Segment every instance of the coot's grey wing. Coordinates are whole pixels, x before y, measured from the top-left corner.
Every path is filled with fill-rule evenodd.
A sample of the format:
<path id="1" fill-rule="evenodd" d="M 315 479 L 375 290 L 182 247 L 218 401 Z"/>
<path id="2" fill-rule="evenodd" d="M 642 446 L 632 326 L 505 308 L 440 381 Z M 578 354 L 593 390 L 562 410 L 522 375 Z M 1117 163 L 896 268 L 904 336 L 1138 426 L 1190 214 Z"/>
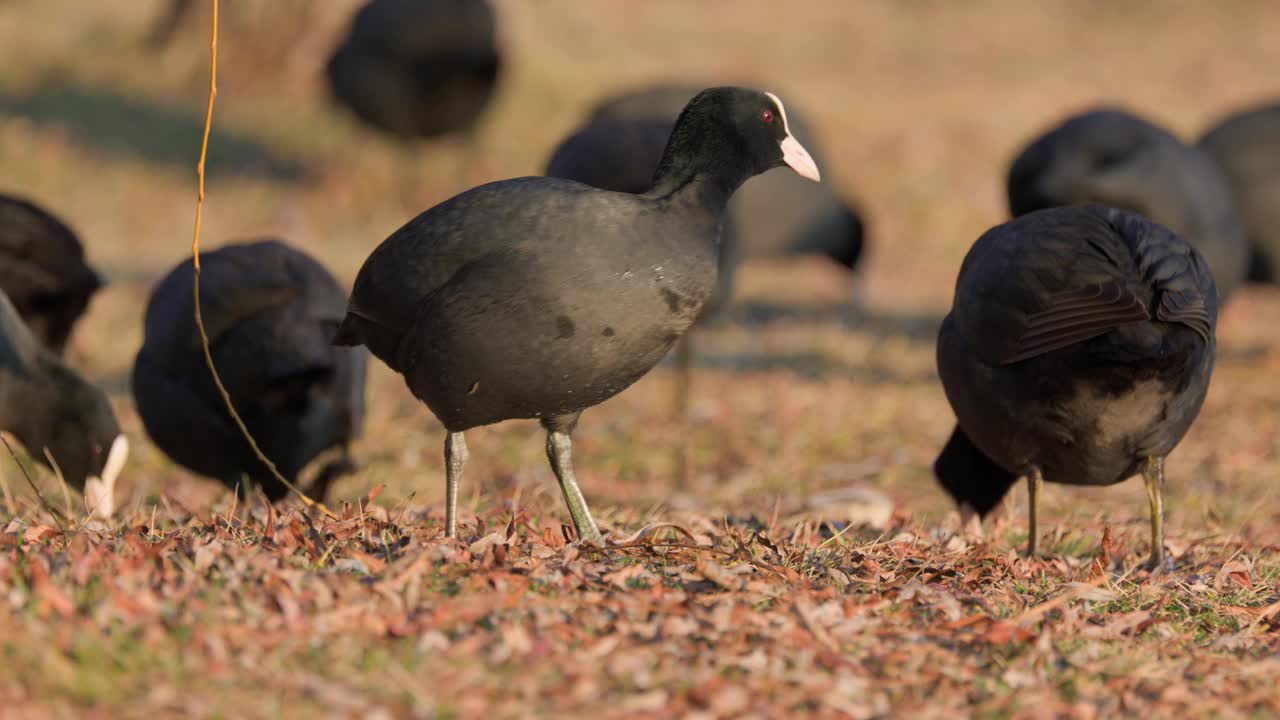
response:
<path id="1" fill-rule="evenodd" d="M 573 181 L 543 177 L 524 177 L 483 185 L 465 192 L 418 215 L 376 247 L 358 273 L 346 311 L 346 316 L 333 341 L 339 344 L 362 343 L 397 371 L 394 359 L 401 339 L 412 325 L 422 299 L 449 281 L 461 268 L 489 254 L 526 241 L 551 242 L 576 235 L 565 223 L 574 221 L 583 195 L 604 192 Z M 604 200 L 602 210 L 607 211 L 610 203 Z"/>

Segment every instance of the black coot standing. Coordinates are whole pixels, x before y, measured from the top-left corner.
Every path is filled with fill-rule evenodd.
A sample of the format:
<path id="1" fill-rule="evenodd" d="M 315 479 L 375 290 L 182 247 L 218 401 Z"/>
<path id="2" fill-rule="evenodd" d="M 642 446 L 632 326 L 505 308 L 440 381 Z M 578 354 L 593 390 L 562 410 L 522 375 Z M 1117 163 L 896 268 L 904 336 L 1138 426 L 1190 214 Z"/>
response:
<path id="1" fill-rule="evenodd" d="M 201 311 L 214 362 L 237 410 L 262 450 L 289 482 L 294 484 L 300 471 L 322 452 L 337 447 L 343 455 L 320 470 L 309 493 L 322 499 L 330 482 L 351 468 L 346 448 L 362 429 L 367 355 L 360 349 L 334 348 L 329 341 L 345 313 L 346 295 L 334 278 L 317 261 L 277 239 L 229 245 L 201 256 Z M 193 266 L 189 259 L 178 265 L 154 288 L 146 311 L 144 343 L 136 358 L 132 381 L 138 412 L 151 439 L 172 459 L 193 471 L 243 489 L 242 476 L 247 475 L 273 502 L 289 492 L 259 461 L 231 419 L 208 371 L 193 318 Z"/>
<path id="2" fill-rule="evenodd" d="M 47 449 L 67 483 L 84 493 L 87 504 L 102 519 L 114 513 L 115 483 L 127 459 L 128 441 L 121 432 L 107 395 L 99 388 L 87 382 L 65 365 L 31 333 L 6 295 L 0 291 L 0 430 L 11 432 L 38 462 L 48 465 Z"/>
<path id="3" fill-rule="evenodd" d="M 32 333 L 55 354 L 62 354 L 74 325 L 84 312 L 93 295 L 103 285 L 98 276 L 85 262 L 83 247 L 74 232 L 64 223 L 30 201 L 7 195 L 0 195 L 0 290 L 4 291 Z"/>
<path id="4" fill-rule="evenodd" d="M 1214 362 L 1217 297 L 1213 278 L 1202 255 L 1177 235 L 1135 213 L 1092 205 L 1034 212 L 989 230 L 977 241 L 964 260 L 957 282 L 953 308 L 940 330 L 937 352 L 939 374 L 959 424 L 933 467 L 938 480 L 966 514 L 987 515 L 1019 476 L 1027 477 L 1030 500 L 1029 553 L 1036 552 L 1038 492 L 1042 481 L 1081 485 L 1110 485 L 1142 473 L 1150 500 L 1152 539 L 1151 567 L 1163 566 L 1163 500 L 1164 460 L 1194 422 L 1206 395 Z"/>
<path id="5" fill-rule="evenodd" d="M 557 178 L 525 177 L 478 186 L 424 212 L 382 242 L 360 270 L 337 344 L 363 344 L 398 373 L 446 427 L 446 534 L 456 536 L 456 496 L 466 456 L 464 430 L 509 419 L 538 418 L 547 430 L 547 453 L 581 539 L 597 544 L 604 542 L 573 476 L 570 435 L 582 411 L 616 395 L 652 369 L 696 318 L 714 290 L 720 225 L 728 199 L 747 178 L 785 164 L 814 181 L 820 177 L 812 159 L 788 129 L 785 111 L 777 96 L 748 89 L 724 87 L 705 90 L 691 101 L 677 121 L 649 191 L 641 194 L 616 193 Z"/>
<path id="6" fill-rule="evenodd" d="M 1205 134 L 1197 145 L 1214 158 L 1224 170 L 1232 186 L 1238 208 L 1246 228 L 1252 253 L 1248 279 L 1255 282 L 1280 283 L 1280 103 L 1246 110 L 1228 117 Z"/>
<path id="7" fill-rule="evenodd" d="M 494 13 L 486 0 L 372 0 L 359 10 L 348 33 L 328 63 L 327 74 L 333 95 L 371 127 L 402 139 L 428 139 L 473 128 L 492 97 L 500 74 L 501 58 L 497 44 Z"/>
<path id="8" fill-rule="evenodd" d="M 1244 280 L 1249 262 L 1248 242 L 1225 174 L 1205 152 L 1186 144 L 1166 130 L 1128 112 L 1112 109 L 1099 109 L 1071 117 L 1029 144 L 1012 163 L 1007 180 L 1008 199 L 1013 216 L 1049 207 L 1093 203 L 1135 211 L 1174 230 L 1202 252 L 1213 273 L 1220 297 L 1224 299 Z"/>

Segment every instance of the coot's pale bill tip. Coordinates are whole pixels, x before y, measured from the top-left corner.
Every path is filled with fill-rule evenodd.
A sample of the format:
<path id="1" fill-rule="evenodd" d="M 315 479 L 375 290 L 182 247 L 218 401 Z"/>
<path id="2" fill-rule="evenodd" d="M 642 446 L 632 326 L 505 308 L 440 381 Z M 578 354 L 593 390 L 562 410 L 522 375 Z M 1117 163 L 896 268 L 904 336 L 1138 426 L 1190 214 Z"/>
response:
<path id="1" fill-rule="evenodd" d="M 101 477 L 91 476 L 87 479 L 84 492 L 87 505 L 96 517 L 108 520 L 114 513 L 114 494 L 116 481 L 125 464 L 128 454 L 128 441 L 124 435 L 120 434 L 114 440 L 108 453 Z"/>
<path id="2" fill-rule="evenodd" d="M 780 143 L 784 162 L 798 174 L 816 182 L 820 182 L 820 172 L 814 161 L 808 152 L 793 136 L 788 134 Z"/>
<path id="3" fill-rule="evenodd" d="M 765 91 L 765 95 L 773 101 L 781 118 L 786 136 L 780 144 L 782 149 L 784 162 L 801 176 L 812 180 L 820 183 L 820 174 L 816 164 L 808 152 L 794 137 L 790 131 L 785 107 L 780 97 L 773 93 Z"/>

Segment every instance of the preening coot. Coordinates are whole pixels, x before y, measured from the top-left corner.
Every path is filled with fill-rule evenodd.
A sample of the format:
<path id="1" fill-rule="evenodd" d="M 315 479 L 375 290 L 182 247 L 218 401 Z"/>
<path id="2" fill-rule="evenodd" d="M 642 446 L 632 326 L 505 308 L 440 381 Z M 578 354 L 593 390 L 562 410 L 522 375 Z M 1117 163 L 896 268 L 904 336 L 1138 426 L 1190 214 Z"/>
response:
<path id="1" fill-rule="evenodd" d="M 1168 131 L 1130 113 L 1113 109 L 1099 109 L 1074 116 L 1030 143 L 1012 163 L 1007 180 L 1009 204 L 1014 217 L 1042 208 L 1093 203 L 1134 211 L 1175 231 L 1199 250 L 1212 270 L 1220 297 L 1225 299 L 1245 277 L 1249 258 L 1247 239 L 1225 174 L 1206 153 L 1179 140 Z"/>
<path id="2" fill-rule="evenodd" d="M 84 312 L 92 296 L 103 285 L 98 276 L 85 262 L 83 248 L 78 238 L 64 223 L 30 201 L 0 193 L 0 290 L 4 291 L 33 335 L 56 354 L 62 354 L 74 325 Z"/>
<path id="3" fill-rule="evenodd" d="M 36 461 L 49 465 L 44 450 L 48 450 L 66 482 L 84 493 L 87 505 L 99 518 L 111 517 L 115 508 L 115 483 L 127 459 L 128 442 L 120 430 L 107 395 L 99 388 L 88 383 L 66 366 L 31 333 L 6 295 L 0 291 L 0 429 L 10 432 L 21 442 Z"/>
<path id="4" fill-rule="evenodd" d="M 1280 103 L 1241 111 L 1227 118 L 1210 130 L 1200 139 L 1198 146 L 1211 155 L 1224 170 L 1234 192 L 1236 203 L 1247 232 L 1252 254 L 1248 279 L 1255 282 L 1280 283 Z"/>
<path id="5" fill-rule="evenodd" d="M 201 307 L 214 362 L 236 408 L 261 449 L 291 484 L 304 467 L 324 451 L 338 447 L 343 455 L 320 470 L 309 494 L 322 499 L 330 482 L 351 468 L 346 447 L 361 432 L 367 359 L 363 350 L 332 347 L 330 340 L 345 311 L 346 295 L 333 277 L 311 257 L 275 238 L 224 246 L 201 256 Z M 150 437 L 170 458 L 197 473 L 218 479 L 229 487 L 242 487 L 245 474 L 274 502 L 289 492 L 258 460 L 230 416 L 208 370 L 193 318 L 193 267 L 190 258 L 171 271 L 153 290 L 146 312 L 144 343 L 136 358 L 132 381 L 138 412 Z"/>
<path id="6" fill-rule="evenodd" d="M 463 432 L 470 428 L 516 418 L 539 418 L 547 431 L 547 452 L 581 539 L 597 544 L 604 542 L 572 473 L 570 434 L 582 411 L 617 394 L 653 368 L 700 313 L 716 284 L 717 245 L 724 209 L 732 193 L 751 176 L 785 164 L 814 181 L 820 176 L 810 156 L 790 133 L 782 102 L 771 94 L 740 88 L 707 89 L 691 100 L 676 123 L 650 189 L 642 195 L 612 192 L 561 179 L 540 177 L 510 179 L 476 187 L 421 213 L 377 247 L 359 272 L 345 319 L 334 341 L 345 345 L 363 344 L 398 373 L 447 428 L 445 454 L 447 473 L 446 534 L 456 535 L 456 492 L 467 454 Z"/>
<path id="7" fill-rule="evenodd" d="M 937 348 L 938 370 L 959 424 L 933 467 L 940 483 L 965 512 L 984 516 L 999 502 L 1019 475 L 1027 477 L 1030 500 L 1030 554 L 1036 551 L 1038 491 L 1042 481 L 1081 485 L 1111 485 L 1142 472 L 1151 504 L 1152 568 L 1163 565 L 1162 494 L 1165 456 L 1176 446 L 1197 416 L 1207 392 L 1214 361 L 1217 299 L 1213 278 L 1201 254 L 1173 232 L 1131 212 L 1094 205 L 1036 211 L 994 228 L 980 237 L 961 264 L 952 310 L 942 323 Z"/>

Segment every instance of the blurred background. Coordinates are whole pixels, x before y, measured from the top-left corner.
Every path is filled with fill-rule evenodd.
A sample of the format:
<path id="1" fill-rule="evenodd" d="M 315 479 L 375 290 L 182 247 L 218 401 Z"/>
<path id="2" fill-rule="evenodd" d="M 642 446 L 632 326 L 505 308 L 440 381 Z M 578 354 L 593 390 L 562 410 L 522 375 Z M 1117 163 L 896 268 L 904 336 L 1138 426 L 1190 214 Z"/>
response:
<path id="1" fill-rule="evenodd" d="M 868 245 L 858 272 L 856 309 L 847 272 L 816 256 L 747 262 L 739 272 L 733 303 L 696 345 L 689 431 L 673 420 L 673 372 L 665 365 L 617 398 L 588 412 L 576 438 L 580 483 L 604 525 L 698 512 L 820 514 L 839 521 L 842 501 L 823 507 L 823 493 L 863 487 L 887 494 L 898 511 L 942 519 L 950 508 L 928 468 L 954 422 L 934 371 L 934 337 L 963 255 L 981 232 L 1007 218 L 1003 174 L 1026 141 L 1067 115 L 1098 103 L 1120 104 L 1189 139 L 1240 106 L 1280 97 L 1280 5 L 1273 2 L 998 2 L 862 1 L 494 0 L 503 67 L 495 97 L 469 138 L 404 143 L 371 130 L 330 98 L 324 65 L 361 3 L 356 0 L 224 0 L 219 42 L 219 92 L 210 147 L 202 247 L 208 251 L 230 240 L 274 234 L 315 256 L 348 287 L 362 261 L 381 240 L 421 210 L 484 181 L 540 173 L 554 148 L 604 96 L 656 82 L 755 85 L 802 109 L 827 157 L 822 172 L 864 215 Z M 228 496 L 220 485 L 180 470 L 146 442 L 129 393 L 128 374 L 141 339 L 143 309 L 152 284 L 190 252 L 198 151 L 208 84 L 209 7 L 202 1 L 166 26 L 171 0 L 102 0 L 92 3 L 3 0 L 0 4 L 0 190 L 29 197 L 65 219 L 83 239 L 89 260 L 109 281 L 73 335 L 69 363 L 108 389 L 136 451 L 122 479 L 134 507 L 162 494 L 195 510 Z M 1273 489 L 1280 458 L 1277 328 L 1280 294 L 1251 286 L 1227 308 L 1219 329 L 1221 361 L 1205 411 L 1169 464 L 1171 533 L 1264 533 L 1280 515 Z M 337 485 L 334 499 L 351 499 L 384 482 L 391 504 L 412 494 L 439 513 L 442 499 L 441 427 L 390 371 L 372 361 L 365 437 L 355 448 L 362 470 Z M 556 514 L 563 509 L 543 456 L 543 434 L 531 423 L 514 422 L 470 432 L 472 456 L 461 494 L 467 509 L 512 501 Z M 1108 491 L 1053 486 L 1042 501 L 1050 519 L 1108 517 L 1140 532 L 1146 523 L 1141 483 Z M 691 483 L 679 491 L 673 447 L 688 438 Z M 1010 506 L 1024 512 L 1020 488 Z"/>

